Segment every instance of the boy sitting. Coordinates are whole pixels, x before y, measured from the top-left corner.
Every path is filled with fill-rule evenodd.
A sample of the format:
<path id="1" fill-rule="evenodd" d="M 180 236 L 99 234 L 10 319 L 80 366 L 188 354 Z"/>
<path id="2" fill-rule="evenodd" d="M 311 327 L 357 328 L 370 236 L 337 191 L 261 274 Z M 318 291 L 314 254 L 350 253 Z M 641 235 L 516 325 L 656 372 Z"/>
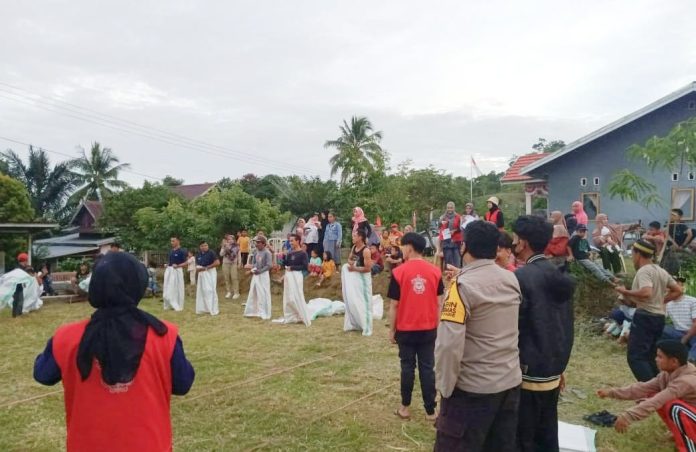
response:
<path id="1" fill-rule="evenodd" d="M 678 341 L 672 340 L 664 340 L 657 343 L 657 351 L 656 362 L 661 372 L 658 376 L 647 382 L 639 382 L 622 388 L 597 390 L 597 395 L 601 398 L 612 398 L 622 400 L 644 400 L 619 415 L 614 426 L 617 432 L 625 433 L 632 422 L 640 421 L 656 411 L 670 430 L 679 451 L 693 450 L 693 446 L 696 439 L 696 367 L 687 362 L 688 351 L 685 345 Z"/>
<path id="2" fill-rule="evenodd" d="M 571 238 L 568 243 L 568 250 L 569 260 L 574 260 L 583 267 L 589 271 L 595 277 L 599 280 L 613 285 L 619 280 L 610 272 L 589 259 L 590 246 L 589 242 L 586 238 L 587 232 L 587 225 L 580 224 Z"/>
<path id="3" fill-rule="evenodd" d="M 649 225 L 648 229 L 645 234 L 643 234 L 642 238 L 647 241 L 651 243 L 655 246 L 657 255 L 660 255 L 662 248 L 666 242 L 666 234 L 662 229 L 660 223 L 656 221 L 652 221 Z"/>

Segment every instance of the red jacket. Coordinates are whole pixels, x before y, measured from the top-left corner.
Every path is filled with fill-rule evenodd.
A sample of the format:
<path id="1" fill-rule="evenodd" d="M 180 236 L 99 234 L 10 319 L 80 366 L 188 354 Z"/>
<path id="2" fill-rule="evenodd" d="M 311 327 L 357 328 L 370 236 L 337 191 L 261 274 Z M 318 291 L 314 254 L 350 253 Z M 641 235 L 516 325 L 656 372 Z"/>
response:
<path id="1" fill-rule="evenodd" d="M 85 320 L 60 327 L 53 338 L 53 355 L 60 369 L 64 388 L 67 431 L 67 451 L 172 451 L 172 434 L 170 414 L 170 400 L 172 389 L 171 359 L 174 349 L 178 332 L 175 325 L 164 321 L 169 331 L 163 336 L 159 336 L 150 328 L 148 332 L 146 345 L 135 377 L 131 383 L 109 386 L 103 382 L 99 365 L 95 362 L 89 377 L 83 382 L 76 362 L 79 344 L 89 320 Z"/>

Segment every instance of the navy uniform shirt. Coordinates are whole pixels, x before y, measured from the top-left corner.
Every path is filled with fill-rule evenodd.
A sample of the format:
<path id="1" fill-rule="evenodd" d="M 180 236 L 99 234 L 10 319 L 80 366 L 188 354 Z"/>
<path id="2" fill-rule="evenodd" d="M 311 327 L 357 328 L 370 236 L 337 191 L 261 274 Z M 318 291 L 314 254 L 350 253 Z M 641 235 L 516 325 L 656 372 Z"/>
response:
<path id="1" fill-rule="evenodd" d="M 176 265 L 180 265 L 186 262 L 187 258 L 187 252 L 184 248 L 180 248 L 175 250 L 171 250 L 169 254 L 169 260 L 168 262 L 169 266 Z"/>
<path id="2" fill-rule="evenodd" d="M 198 266 L 207 267 L 213 264 L 217 259 L 217 255 L 212 250 L 208 250 L 208 251 L 204 253 L 199 251 L 199 252 L 196 256 L 196 265 Z"/>

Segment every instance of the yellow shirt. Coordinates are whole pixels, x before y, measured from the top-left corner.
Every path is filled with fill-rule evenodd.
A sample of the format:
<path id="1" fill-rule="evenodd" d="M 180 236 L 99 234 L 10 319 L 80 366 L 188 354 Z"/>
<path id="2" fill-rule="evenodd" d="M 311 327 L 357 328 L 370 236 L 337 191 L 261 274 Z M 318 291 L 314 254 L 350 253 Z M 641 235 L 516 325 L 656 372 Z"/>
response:
<path id="1" fill-rule="evenodd" d="M 250 249 L 250 238 L 247 236 L 240 236 L 237 241 L 238 245 L 239 244 L 241 254 L 242 253 L 249 253 Z"/>
<path id="2" fill-rule="evenodd" d="M 332 259 L 331 261 L 326 261 L 322 263 L 322 272 L 325 278 L 330 278 L 336 271 L 336 267 L 335 263 Z"/>

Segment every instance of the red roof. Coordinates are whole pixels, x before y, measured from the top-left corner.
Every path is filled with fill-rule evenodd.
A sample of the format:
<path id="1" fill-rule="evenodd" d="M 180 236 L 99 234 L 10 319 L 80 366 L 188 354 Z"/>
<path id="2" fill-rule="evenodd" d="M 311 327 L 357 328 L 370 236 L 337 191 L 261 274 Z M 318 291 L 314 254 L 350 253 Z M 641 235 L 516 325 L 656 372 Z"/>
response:
<path id="1" fill-rule="evenodd" d="M 537 161 L 548 156 L 550 154 L 538 153 L 533 153 L 518 157 L 516 161 L 509 168 L 501 179 L 501 182 L 523 182 L 535 179 L 528 175 L 519 174 L 524 168 Z"/>
<path id="2" fill-rule="evenodd" d="M 205 194 L 212 188 L 217 184 L 213 183 L 205 183 L 203 184 L 199 184 L 181 185 L 170 187 L 173 191 L 189 201 L 197 198 Z"/>

